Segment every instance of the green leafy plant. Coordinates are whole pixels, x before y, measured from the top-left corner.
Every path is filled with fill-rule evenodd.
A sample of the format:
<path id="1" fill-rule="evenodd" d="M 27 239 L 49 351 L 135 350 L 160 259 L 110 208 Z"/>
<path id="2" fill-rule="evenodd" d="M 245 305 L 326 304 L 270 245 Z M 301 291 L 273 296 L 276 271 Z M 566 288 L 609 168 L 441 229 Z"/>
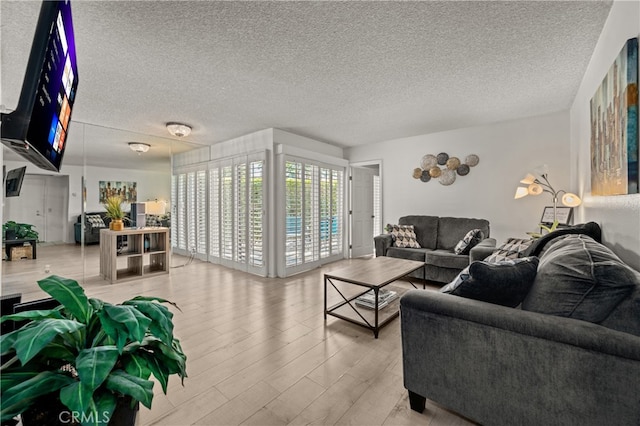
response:
<path id="1" fill-rule="evenodd" d="M 116 196 L 109 196 L 105 201 L 104 206 L 107 213 L 106 216 L 114 220 L 121 220 L 125 218 L 125 214 L 122 208 L 122 204 L 123 200 L 122 197 Z"/>
<path id="2" fill-rule="evenodd" d="M 547 231 L 547 233 L 549 233 L 554 232 L 557 228 L 559 224 L 558 220 L 554 221 L 550 227 L 545 225 L 544 223 L 540 223 L 538 226 L 543 230 Z M 542 237 L 543 235 L 542 233 L 528 232 L 526 233 L 535 239 Z"/>
<path id="3" fill-rule="evenodd" d="M 21 239 L 30 238 L 38 240 L 39 236 L 38 232 L 32 228 L 36 227 L 30 224 L 18 223 L 14 221 L 8 221 L 2 225 L 3 235 L 6 235 L 6 230 L 14 231 L 17 239 Z"/>
<path id="4" fill-rule="evenodd" d="M 19 329 L 0 337 L 0 347 L 2 359 L 1 374 L 1 421 L 6 421 L 26 411 L 43 395 L 59 396 L 60 401 L 72 412 L 81 413 L 80 418 L 83 425 L 107 424 L 115 409 L 118 398 L 137 401 L 150 409 L 152 403 L 154 382 L 150 380 L 151 374 L 156 378 L 166 395 L 169 376 L 176 374 L 183 380 L 186 376 L 186 357 L 178 341 L 173 335 L 173 313 L 163 304 L 168 303 L 179 309 L 175 303 L 160 298 L 139 296 L 116 305 L 86 296 L 81 286 L 74 280 L 53 275 L 38 282 L 39 287 L 61 304 L 53 310 L 35 310 L 0 317 L 0 321 L 30 321 Z"/>

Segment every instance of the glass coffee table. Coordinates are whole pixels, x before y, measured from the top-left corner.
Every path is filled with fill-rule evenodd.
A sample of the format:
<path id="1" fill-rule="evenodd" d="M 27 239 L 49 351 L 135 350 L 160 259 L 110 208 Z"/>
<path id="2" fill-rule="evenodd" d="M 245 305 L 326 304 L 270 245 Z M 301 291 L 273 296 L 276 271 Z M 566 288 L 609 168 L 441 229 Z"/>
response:
<path id="1" fill-rule="evenodd" d="M 330 315 L 366 328 L 372 331 L 375 338 L 378 338 L 379 330 L 399 315 L 399 298 L 407 289 L 389 285 L 424 266 L 424 262 L 382 256 L 367 260 L 359 261 L 345 268 L 325 273 L 324 278 L 324 318 Z M 334 290 L 339 296 L 340 301 L 332 306 L 328 307 L 328 290 Z M 408 281 L 416 289 L 414 282 Z"/>

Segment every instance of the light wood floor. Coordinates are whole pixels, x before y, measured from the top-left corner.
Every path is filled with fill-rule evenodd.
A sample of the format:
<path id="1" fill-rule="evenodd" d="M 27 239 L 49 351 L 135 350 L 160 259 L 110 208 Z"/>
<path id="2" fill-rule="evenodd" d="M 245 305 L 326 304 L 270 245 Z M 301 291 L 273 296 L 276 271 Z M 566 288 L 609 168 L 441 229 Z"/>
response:
<path id="1" fill-rule="evenodd" d="M 301 424 L 404 425 L 471 425 L 474 424 L 429 401 L 423 414 L 410 411 L 407 393 L 403 386 L 399 318 L 382 330 L 378 339 L 369 331 L 336 318 L 323 319 L 323 273 L 366 259 L 344 260 L 288 279 L 267 279 L 199 261 L 184 266 L 186 258 L 174 255 L 170 274 L 110 285 L 98 277 L 99 247 L 95 245 L 83 249 L 74 245 L 38 246 L 38 260 L 2 261 L 2 294 L 21 292 L 25 301 L 46 297 L 35 281 L 51 274 L 77 279 L 84 287 L 89 296 L 116 303 L 141 294 L 162 297 L 177 302 L 183 312 L 175 311 L 175 331 L 188 357 L 187 364 L 188 376 L 183 387 L 175 377 L 171 378 L 167 396 L 156 384 L 152 410 L 141 407 L 138 425 L 297 425 Z M 50 265 L 50 272 L 45 274 L 45 265 Z M 81 249 L 86 260 L 82 262 Z"/>

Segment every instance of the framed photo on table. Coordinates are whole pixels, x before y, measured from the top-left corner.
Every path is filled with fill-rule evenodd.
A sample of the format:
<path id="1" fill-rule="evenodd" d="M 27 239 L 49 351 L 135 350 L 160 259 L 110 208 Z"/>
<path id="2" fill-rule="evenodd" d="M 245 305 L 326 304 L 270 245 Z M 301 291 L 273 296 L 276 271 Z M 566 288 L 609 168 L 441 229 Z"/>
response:
<path id="1" fill-rule="evenodd" d="M 559 225 L 569 225 L 572 218 L 573 207 L 566 207 L 562 206 L 556 208 L 556 215 Z M 554 221 L 554 210 L 553 206 L 548 206 L 544 208 L 541 220 L 541 223 L 548 224 L 552 224 Z"/>

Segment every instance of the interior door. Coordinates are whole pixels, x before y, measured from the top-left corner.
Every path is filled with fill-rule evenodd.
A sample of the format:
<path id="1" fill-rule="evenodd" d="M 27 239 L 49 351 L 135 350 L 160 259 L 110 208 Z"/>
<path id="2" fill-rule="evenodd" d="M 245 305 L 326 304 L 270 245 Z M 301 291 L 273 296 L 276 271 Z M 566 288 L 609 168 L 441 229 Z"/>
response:
<path id="1" fill-rule="evenodd" d="M 373 239 L 374 231 L 373 227 L 374 215 L 374 204 L 373 200 L 374 188 L 374 170 L 364 167 L 351 167 L 351 253 L 351 257 L 358 257 L 373 254 L 374 248 L 374 243 Z"/>
<path id="2" fill-rule="evenodd" d="M 46 233 L 47 241 L 52 242 L 63 242 L 67 234 L 68 226 L 68 221 L 64 219 L 68 217 L 67 213 L 69 180 L 68 176 L 47 176 L 45 200 L 45 212 L 44 217 Z"/>
<path id="3" fill-rule="evenodd" d="M 45 176 L 39 175 L 26 174 L 24 178 L 19 197 L 10 197 L 5 199 L 6 213 L 4 220 L 7 221 L 11 220 L 20 223 L 24 223 L 34 225 L 34 229 L 38 232 L 40 241 L 46 241 L 45 214 Z"/>

